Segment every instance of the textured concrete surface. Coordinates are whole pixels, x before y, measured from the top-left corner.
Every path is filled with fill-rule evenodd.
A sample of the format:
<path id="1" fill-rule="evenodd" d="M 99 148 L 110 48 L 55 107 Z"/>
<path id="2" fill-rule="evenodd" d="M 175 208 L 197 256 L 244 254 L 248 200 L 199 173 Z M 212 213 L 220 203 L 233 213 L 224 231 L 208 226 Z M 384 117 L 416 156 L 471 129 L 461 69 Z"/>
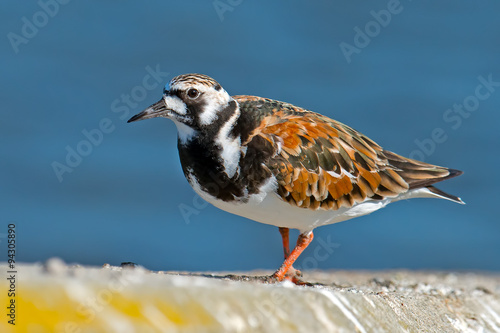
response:
<path id="1" fill-rule="evenodd" d="M 6 316 L 0 323 L 0 332 L 277 332 L 500 332 L 500 275 L 483 273 L 418 272 L 406 271 L 363 272 L 357 271 L 305 272 L 304 278 L 311 282 L 311 286 L 296 286 L 290 283 L 266 284 L 257 276 L 271 273 L 261 272 L 228 275 L 220 273 L 211 274 L 172 272 L 151 272 L 138 267 L 90 267 L 68 266 L 55 258 L 42 265 L 19 264 L 17 269 L 16 292 L 16 326 L 8 324 Z M 2 304 L 8 304 L 9 281 L 2 277 L 0 297 Z M 2 263 L 0 269 L 2 276 L 8 276 L 6 264 Z"/>

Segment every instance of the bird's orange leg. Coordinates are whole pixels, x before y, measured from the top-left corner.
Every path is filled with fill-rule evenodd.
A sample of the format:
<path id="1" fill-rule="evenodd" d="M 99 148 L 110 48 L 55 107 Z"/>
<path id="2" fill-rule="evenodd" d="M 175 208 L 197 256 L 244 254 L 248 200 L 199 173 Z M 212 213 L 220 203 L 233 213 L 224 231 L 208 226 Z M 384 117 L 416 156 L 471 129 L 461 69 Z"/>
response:
<path id="1" fill-rule="evenodd" d="M 287 276 L 294 275 L 290 278 L 294 283 L 297 278 L 295 276 L 301 274 L 293 268 L 293 264 L 304 250 L 310 244 L 313 239 L 313 232 L 302 233 L 298 236 L 297 244 L 293 250 L 285 259 L 285 260 L 278 270 L 271 276 L 275 278 L 279 281 L 281 281 Z M 288 228 L 280 228 L 280 233 L 282 233 L 285 254 L 287 253 L 287 246 L 285 246 L 285 238 L 288 239 Z M 287 229 L 286 231 L 282 231 L 282 229 Z"/>
<path id="2" fill-rule="evenodd" d="M 287 228 L 279 227 L 279 231 L 282 237 L 283 246 L 284 254 L 284 259 L 287 259 L 290 254 L 289 243 L 289 228 Z"/>
<path id="3" fill-rule="evenodd" d="M 284 253 L 284 257 L 285 261 L 290 255 L 289 240 L 289 228 L 279 227 L 279 230 L 282 237 L 283 249 Z M 302 274 L 300 271 L 295 269 L 292 264 L 285 274 L 284 278 L 288 280 L 293 281 L 297 280 Z"/>

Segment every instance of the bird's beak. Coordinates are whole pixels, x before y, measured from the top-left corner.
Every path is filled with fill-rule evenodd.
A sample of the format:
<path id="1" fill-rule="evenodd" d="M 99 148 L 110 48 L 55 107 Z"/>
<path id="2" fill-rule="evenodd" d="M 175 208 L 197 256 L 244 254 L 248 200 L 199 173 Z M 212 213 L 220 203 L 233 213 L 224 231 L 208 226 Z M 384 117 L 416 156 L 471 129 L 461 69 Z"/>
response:
<path id="1" fill-rule="evenodd" d="M 130 118 L 127 122 L 128 123 L 141 120 L 153 118 L 158 117 L 168 117 L 169 113 L 170 113 L 171 109 L 167 108 L 166 104 L 163 98 L 161 100 L 153 104 L 146 109 Z"/>

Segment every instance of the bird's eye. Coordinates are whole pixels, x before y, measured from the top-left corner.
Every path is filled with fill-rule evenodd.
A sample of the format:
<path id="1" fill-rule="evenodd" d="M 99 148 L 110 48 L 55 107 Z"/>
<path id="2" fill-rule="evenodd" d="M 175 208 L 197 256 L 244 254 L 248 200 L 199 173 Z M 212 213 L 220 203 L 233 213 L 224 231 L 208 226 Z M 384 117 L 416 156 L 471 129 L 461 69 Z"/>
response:
<path id="1" fill-rule="evenodd" d="M 192 88 L 187 91 L 187 96 L 192 99 L 193 99 L 197 98 L 200 94 L 198 90 L 193 88 Z"/>

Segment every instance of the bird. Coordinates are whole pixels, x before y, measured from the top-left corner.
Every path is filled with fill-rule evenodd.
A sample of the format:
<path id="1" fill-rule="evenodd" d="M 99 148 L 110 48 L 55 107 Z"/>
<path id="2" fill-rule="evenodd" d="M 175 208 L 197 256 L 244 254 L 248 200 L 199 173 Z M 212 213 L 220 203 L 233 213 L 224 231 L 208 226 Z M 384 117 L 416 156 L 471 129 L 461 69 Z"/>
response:
<path id="1" fill-rule="evenodd" d="M 230 96 L 216 80 L 204 74 L 183 74 L 175 77 L 165 86 L 160 100 L 129 119 L 128 123 L 158 117 L 168 118 L 176 124 L 178 150 L 183 172 L 188 182 L 199 196 L 214 206 L 227 212 L 269 225 L 277 226 L 282 238 L 284 262 L 268 279 L 273 282 L 288 280 L 298 284 L 303 283 L 302 273 L 294 268 L 293 264 L 313 239 L 313 230 L 318 227 L 336 223 L 372 213 L 395 201 L 413 198 L 440 198 L 463 204 L 460 198 L 444 192 L 432 185 L 438 182 L 461 175 L 462 171 L 434 165 L 401 156 L 385 149 L 363 134 L 340 122 L 323 115 L 285 102 L 249 95 Z M 289 229 L 298 229 L 300 233 L 294 248 L 289 250 Z"/>

